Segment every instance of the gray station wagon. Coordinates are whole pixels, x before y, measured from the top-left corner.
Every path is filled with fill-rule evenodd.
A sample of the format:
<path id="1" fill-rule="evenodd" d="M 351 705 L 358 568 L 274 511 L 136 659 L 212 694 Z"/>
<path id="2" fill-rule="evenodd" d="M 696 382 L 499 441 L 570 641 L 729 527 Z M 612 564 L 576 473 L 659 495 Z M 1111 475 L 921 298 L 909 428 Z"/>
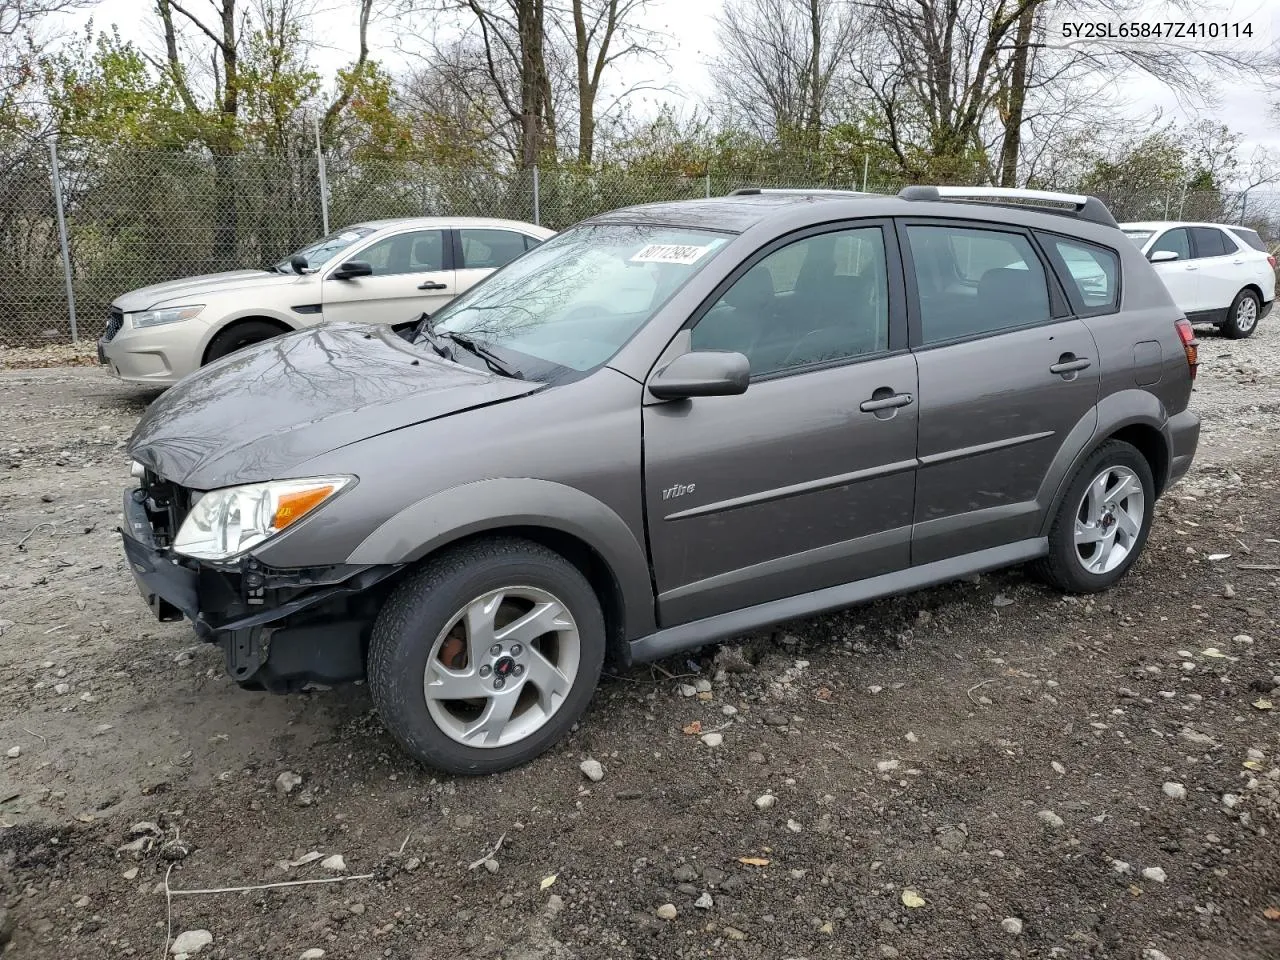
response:
<path id="1" fill-rule="evenodd" d="M 724 198 L 637 206 L 592 218 L 526 253 L 435 314 L 398 327 L 329 323 L 245 349 L 192 374 L 151 405 L 129 443 L 140 485 L 125 494 L 124 548 L 141 590 L 160 619 L 190 618 L 199 636 L 222 647 L 229 674 L 244 686 L 280 691 L 365 677 L 385 725 L 412 756 L 447 771 L 484 774 L 525 762 L 553 745 L 584 712 L 607 656 L 623 664 L 654 659 L 773 624 L 1022 562 L 1063 591 L 1092 592 L 1112 586 L 1141 555 L 1158 497 L 1190 467 L 1200 423 L 1188 406 L 1197 362 L 1195 336 L 1155 272 L 1097 199 L 1070 195 L 916 187 L 894 196 L 747 190 Z"/>

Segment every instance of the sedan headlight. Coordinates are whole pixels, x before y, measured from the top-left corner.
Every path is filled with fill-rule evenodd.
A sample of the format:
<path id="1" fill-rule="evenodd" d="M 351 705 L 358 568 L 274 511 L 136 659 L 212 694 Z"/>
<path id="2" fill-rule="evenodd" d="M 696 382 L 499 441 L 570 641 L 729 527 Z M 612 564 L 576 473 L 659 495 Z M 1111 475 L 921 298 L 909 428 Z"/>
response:
<path id="1" fill-rule="evenodd" d="M 197 304 L 162 308 L 132 313 L 131 320 L 134 328 L 142 328 L 172 323 L 192 319 L 199 315 L 204 308 L 204 304 Z"/>
<path id="2" fill-rule="evenodd" d="M 225 488 L 205 493 L 192 505 L 174 541 L 173 548 L 177 553 L 201 559 L 224 560 L 240 554 L 260 544 L 316 509 L 355 480 L 351 477 L 324 477 L 298 480 L 287 480 Z"/>

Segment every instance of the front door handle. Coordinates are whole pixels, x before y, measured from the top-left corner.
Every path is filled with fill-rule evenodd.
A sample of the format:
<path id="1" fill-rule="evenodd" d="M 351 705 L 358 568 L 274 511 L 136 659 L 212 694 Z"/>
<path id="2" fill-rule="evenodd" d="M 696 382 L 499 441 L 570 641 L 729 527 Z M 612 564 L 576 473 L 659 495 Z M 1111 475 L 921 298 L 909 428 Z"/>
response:
<path id="1" fill-rule="evenodd" d="M 906 393 L 885 396 L 876 396 L 861 403 L 859 409 L 863 412 L 870 413 L 907 406 L 913 402 L 913 395 Z M 875 394 L 880 394 L 882 390 L 877 390 Z"/>
<path id="2" fill-rule="evenodd" d="M 422 290 L 442 290 L 447 288 L 447 284 L 442 282 L 431 281 L 427 281 L 417 286 L 417 289 Z"/>
<path id="3" fill-rule="evenodd" d="M 1198 265 L 1189 264 L 1185 266 L 1185 270 L 1191 271 L 1198 270 Z"/>
<path id="4" fill-rule="evenodd" d="M 1071 353 L 1063 353 L 1058 362 L 1051 365 L 1049 369 L 1051 373 L 1070 378 L 1076 373 L 1091 366 L 1091 359 L 1078 357 Z"/>

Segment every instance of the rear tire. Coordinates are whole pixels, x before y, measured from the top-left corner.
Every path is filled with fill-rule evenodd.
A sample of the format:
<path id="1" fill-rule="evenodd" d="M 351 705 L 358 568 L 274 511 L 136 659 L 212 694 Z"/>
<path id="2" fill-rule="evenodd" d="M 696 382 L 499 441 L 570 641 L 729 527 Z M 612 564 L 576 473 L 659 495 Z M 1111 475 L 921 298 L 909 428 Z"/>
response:
<path id="1" fill-rule="evenodd" d="M 267 321 L 252 320 L 234 324 L 216 334 L 206 351 L 205 363 L 211 363 L 243 348 L 282 335 L 283 331 L 277 325 Z"/>
<path id="2" fill-rule="evenodd" d="M 529 540 L 506 538 L 474 542 L 449 549 L 396 587 L 374 623 L 367 672 L 371 696 L 389 732 L 409 754 L 426 765 L 451 773 L 473 775 L 501 772 L 534 759 L 560 741 L 585 710 L 600 676 L 606 648 L 606 630 L 599 600 L 581 572 L 557 553 Z"/>
<path id="3" fill-rule="evenodd" d="M 1243 339 L 1251 336 L 1257 327 L 1260 311 L 1260 299 L 1253 291 L 1246 289 L 1238 294 L 1229 309 L 1227 321 L 1220 328 L 1226 336 L 1232 339 Z"/>
<path id="4" fill-rule="evenodd" d="M 1108 589 L 1123 577 L 1145 548 L 1155 504 L 1155 487 L 1149 462 L 1134 446 L 1119 440 L 1108 440 L 1090 455 L 1073 476 L 1049 530 L 1049 554 L 1032 566 L 1035 573 L 1046 582 L 1066 593 L 1093 593 Z"/>

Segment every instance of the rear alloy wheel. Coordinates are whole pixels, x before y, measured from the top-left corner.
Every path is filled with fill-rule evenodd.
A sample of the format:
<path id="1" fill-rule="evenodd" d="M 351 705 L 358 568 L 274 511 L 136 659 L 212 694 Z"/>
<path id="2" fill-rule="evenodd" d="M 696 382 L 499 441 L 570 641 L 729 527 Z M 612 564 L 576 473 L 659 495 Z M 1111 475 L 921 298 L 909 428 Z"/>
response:
<path id="1" fill-rule="evenodd" d="M 1151 468 L 1141 453 L 1129 443 L 1111 439 L 1100 447 L 1078 468 L 1053 520 L 1049 536 L 1049 554 L 1035 565 L 1037 573 L 1049 583 L 1068 593 L 1090 593 L 1107 589 L 1120 579 L 1137 559 L 1145 545 L 1153 515 L 1155 491 Z"/>
<path id="2" fill-rule="evenodd" d="M 1242 290 L 1236 297 L 1229 309 L 1228 318 L 1221 329 L 1231 339 L 1243 339 L 1249 337 L 1256 329 L 1260 312 L 1260 302 L 1258 296 L 1250 290 Z"/>
<path id="3" fill-rule="evenodd" d="M 368 674 L 372 696 L 389 731 L 416 759 L 451 773 L 482 774 L 504 770 L 531 760 L 556 743 L 581 715 L 597 683 L 604 660 L 605 630 L 600 604 L 587 580 L 571 563 L 543 546 L 516 538 L 476 542 L 441 554 L 395 590 L 377 618 L 370 645 Z"/>

